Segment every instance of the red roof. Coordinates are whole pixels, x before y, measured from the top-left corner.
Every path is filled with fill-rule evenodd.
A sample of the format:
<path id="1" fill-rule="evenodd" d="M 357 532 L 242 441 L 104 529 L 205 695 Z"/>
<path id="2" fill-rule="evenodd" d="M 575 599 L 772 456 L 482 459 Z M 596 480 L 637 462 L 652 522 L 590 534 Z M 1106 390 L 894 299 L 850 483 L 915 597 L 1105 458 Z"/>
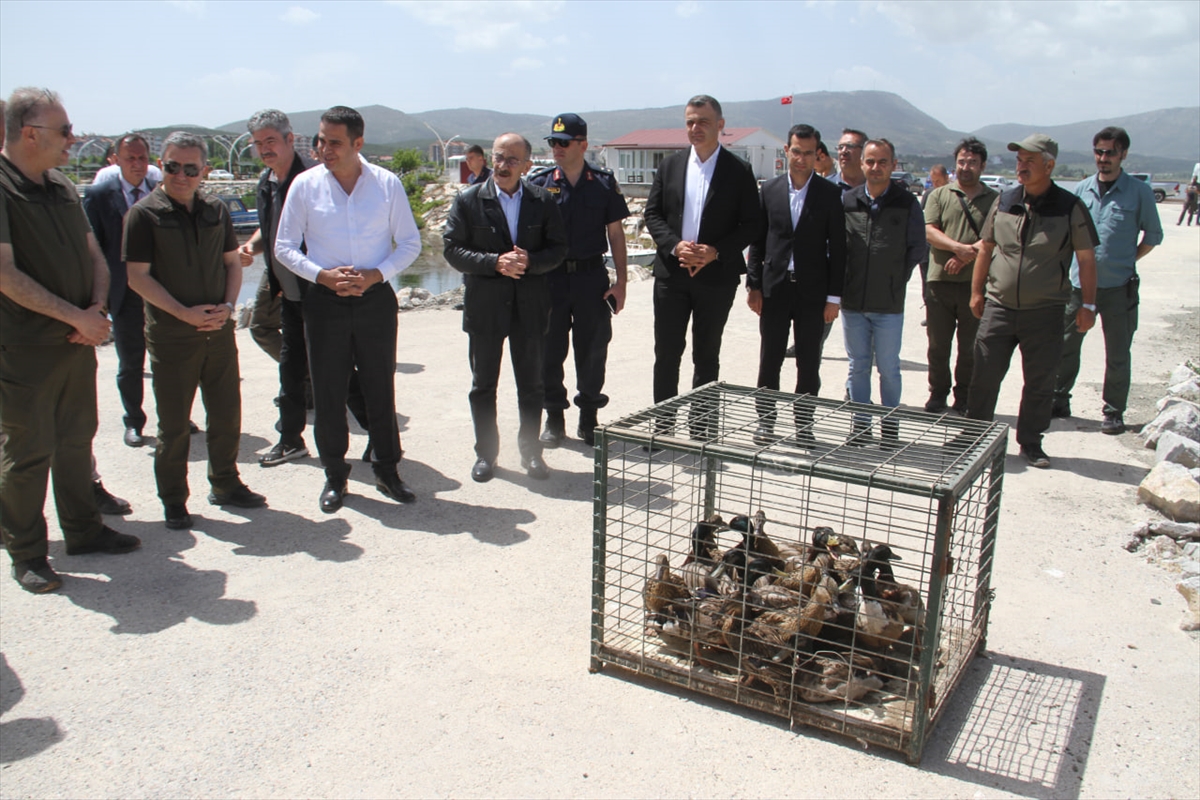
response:
<path id="1" fill-rule="evenodd" d="M 686 130 L 681 127 L 671 129 L 646 129 L 634 131 L 603 144 L 604 147 L 631 148 L 680 149 L 690 147 Z M 750 127 L 734 128 L 726 127 L 721 134 L 720 141 L 722 145 L 731 145 L 752 134 L 761 130 L 761 127 Z"/>

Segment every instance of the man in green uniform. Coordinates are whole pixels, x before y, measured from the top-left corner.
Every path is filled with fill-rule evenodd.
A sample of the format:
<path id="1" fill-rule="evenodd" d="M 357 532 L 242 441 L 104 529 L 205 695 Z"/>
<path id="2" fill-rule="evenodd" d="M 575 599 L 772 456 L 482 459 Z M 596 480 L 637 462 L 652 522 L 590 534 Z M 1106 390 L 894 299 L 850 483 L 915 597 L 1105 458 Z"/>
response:
<path id="1" fill-rule="evenodd" d="M 23 87 L 12 94 L 5 110 L 6 137 L 0 160 L 0 435 L 0 531 L 13 563 L 13 576 L 25 590 L 39 594 L 59 588 L 63 582 L 48 564 L 47 525 L 43 514 L 48 474 L 53 473 L 56 508 L 68 555 L 99 552 L 115 554 L 129 552 L 141 546 L 137 538 L 104 526 L 92 487 L 91 444 L 97 427 L 95 346 L 107 337 L 110 327 L 105 303 L 108 287 L 108 266 L 89 227 L 74 185 L 54 168 L 65 164 L 74 138 L 71 125 L 56 93 Z"/>
<path id="2" fill-rule="evenodd" d="M 242 484 L 236 464 L 241 424 L 240 377 L 232 314 L 243 276 L 238 244 L 227 208 L 221 201 L 197 191 L 207 169 L 207 149 L 203 138 L 178 131 L 165 139 L 161 163 L 165 180 L 130 210 L 125 219 L 124 252 L 130 286 L 147 301 L 147 337 L 159 425 L 154 471 L 168 529 L 189 529 L 193 521 L 185 506 L 188 498 L 187 461 L 189 446 L 188 417 L 198 386 L 207 412 L 206 436 L 209 459 L 210 504 L 252 508 L 264 505 L 266 499 Z"/>

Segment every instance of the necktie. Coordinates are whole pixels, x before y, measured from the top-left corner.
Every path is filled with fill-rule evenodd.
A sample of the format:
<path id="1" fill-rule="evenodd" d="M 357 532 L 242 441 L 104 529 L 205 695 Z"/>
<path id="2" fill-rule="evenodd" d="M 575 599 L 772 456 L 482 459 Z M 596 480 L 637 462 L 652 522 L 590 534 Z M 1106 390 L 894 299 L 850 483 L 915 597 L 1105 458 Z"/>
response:
<path id="1" fill-rule="evenodd" d="M 131 191 L 131 195 L 133 203 L 137 202 L 141 194 L 141 188 L 134 186 Z"/>

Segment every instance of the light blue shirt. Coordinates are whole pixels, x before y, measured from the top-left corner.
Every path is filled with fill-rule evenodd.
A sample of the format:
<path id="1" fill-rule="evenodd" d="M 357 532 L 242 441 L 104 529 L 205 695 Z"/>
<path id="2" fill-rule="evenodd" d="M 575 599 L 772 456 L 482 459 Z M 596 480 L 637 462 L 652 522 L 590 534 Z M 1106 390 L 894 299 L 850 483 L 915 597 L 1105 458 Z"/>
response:
<path id="1" fill-rule="evenodd" d="M 495 187 L 498 200 L 506 219 L 511 239 L 515 247 L 517 245 L 519 214 L 521 201 L 523 194 L 523 180 L 519 180 L 516 193 L 511 196 L 497 186 Z"/>
<path id="2" fill-rule="evenodd" d="M 1101 198 L 1097 175 L 1090 176 L 1076 185 L 1074 192 L 1081 199 L 1091 215 L 1101 242 L 1095 251 L 1098 289 L 1116 288 L 1124 285 L 1135 272 L 1136 253 L 1141 232 L 1145 233 L 1144 244 L 1155 246 L 1163 241 L 1163 233 L 1159 215 L 1152 189 L 1149 184 L 1134 178 L 1123 170 L 1112 186 Z M 1080 288 L 1078 260 L 1073 259 L 1070 276 L 1072 286 Z"/>

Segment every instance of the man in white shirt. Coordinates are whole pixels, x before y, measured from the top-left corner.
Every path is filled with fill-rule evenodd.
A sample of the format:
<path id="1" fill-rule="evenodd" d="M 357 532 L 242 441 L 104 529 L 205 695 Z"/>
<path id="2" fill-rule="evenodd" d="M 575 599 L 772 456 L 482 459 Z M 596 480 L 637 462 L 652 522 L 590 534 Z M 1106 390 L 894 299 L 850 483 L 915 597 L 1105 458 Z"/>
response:
<path id="1" fill-rule="evenodd" d="M 342 507 L 350 468 L 344 457 L 349 443 L 345 410 L 351 371 L 357 368 L 369 419 L 376 487 L 382 494 L 400 503 L 413 502 L 415 497 L 398 476 L 399 448 L 396 426 L 394 374 L 396 359 L 398 305 L 389 281 L 412 263 L 421 251 L 421 240 L 403 187 L 397 176 L 360 158 L 365 124 L 357 110 L 337 105 L 322 115 L 319 130 L 321 164 L 295 177 L 285 203 L 274 249 L 276 258 L 291 271 L 315 285 L 304 295 L 303 308 L 316 415 L 314 437 L 327 479 L 319 500 L 322 512 L 332 513 Z"/>

